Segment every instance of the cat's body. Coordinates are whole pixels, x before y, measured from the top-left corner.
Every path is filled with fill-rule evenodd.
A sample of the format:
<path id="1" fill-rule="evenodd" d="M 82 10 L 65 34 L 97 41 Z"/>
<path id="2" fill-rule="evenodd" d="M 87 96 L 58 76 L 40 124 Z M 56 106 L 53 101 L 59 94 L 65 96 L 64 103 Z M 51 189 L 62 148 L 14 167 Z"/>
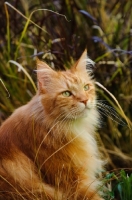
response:
<path id="1" fill-rule="evenodd" d="M 7 199 L 34 199 L 47 200 L 45 199 L 60 200 L 84 200 L 88 199 L 99 200 L 103 199 L 99 195 L 97 189 L 101 183 L 96 175 L 100 173 L 102 169 L 102 165 L 95 138 L 95 129 L 99 122 L 99 116 L 96 107 L 96 99 L 94 82 L 87 73 L 86 68 L 86 61 L 84 62 L 86 55 L 85 51 L 79 61 L 69 70 L 60 72 L 56 72 L 49 68 L 45 63 L 38 61 L 38 81 L 39 89 L 36 95 L 28 104 L 17 109 L 3 124 L 0 129 L 0 200 Z"/>

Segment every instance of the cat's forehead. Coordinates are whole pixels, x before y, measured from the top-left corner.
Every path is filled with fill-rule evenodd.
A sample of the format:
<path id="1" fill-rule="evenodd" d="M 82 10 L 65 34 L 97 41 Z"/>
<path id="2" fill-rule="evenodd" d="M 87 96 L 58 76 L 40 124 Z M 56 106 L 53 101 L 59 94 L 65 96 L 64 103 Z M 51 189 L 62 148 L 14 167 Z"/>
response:
<path id="1" fill-rule="evenodd" d="M 87 73 L 83 73 L 73 72 L 70 70 L 65 70 L 67 71 L 62 71 L 61 74 L 62 78 L 66 81 L 74 84 L 78 84 L 84 82 L 88 82 L 86 81 L 90 80 L 90 78 Z"/>
<path id="2" fill-rule="evenodd" d="M 74 73 L 69 70 L 65 71 L 63 71 L 59 73 L 59 77 L 58 77 L 60 81 L 61 86 L 65 88 L 65 89 L 69 88 L 70 89 L 79 89 L 79 87 L 81 87 L 85 84 L 87 84 L 90 80 L 90 78 L 87 73 L 81 74 L 74 72 L 76 73 Z"/>
<path id="3" fill-rule="evenodd" d="M 74 73 L 71 73 L 70 70 L 68 71 L 69 70 L 62 72 L 62 78 L 67 82 L 79 84 L 81 82 L 81 78 L 78 74 Z"/>

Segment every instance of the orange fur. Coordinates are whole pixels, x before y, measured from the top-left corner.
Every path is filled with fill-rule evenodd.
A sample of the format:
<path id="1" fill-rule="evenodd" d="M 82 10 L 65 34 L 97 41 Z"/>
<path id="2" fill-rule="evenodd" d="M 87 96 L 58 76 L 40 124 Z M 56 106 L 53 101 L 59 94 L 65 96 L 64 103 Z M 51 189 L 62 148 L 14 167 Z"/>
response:
<path id="1" fill-rule="evenodd" d="M 3 124 L 0 129 L 0 200 L 4 199 L 6 196 L 6 199 L 26 199 L 33 199 L 72 200 L 84 200 L 89 199 L 98 200 L 102 200 L 97 190 L 101 183 L 97 177 L 97 173 L 101 173 L 103 163 L 100 157 L 95 138 L 95 132 L 96 128 L 99 123 L 99 116 L 96 107 L 96 98 L 94 81 L 91 77 L 90 72 L 86 67 L 87 61 L 85 51 L 79 60 L 70 70 L 62 71 L 53 71 L 48 65 L 41 61 L 37 60 L 38 92 L 29 103 L 16 110 Z M 65 97 L 65 91 L 68 91 L 70 95 Z"/>

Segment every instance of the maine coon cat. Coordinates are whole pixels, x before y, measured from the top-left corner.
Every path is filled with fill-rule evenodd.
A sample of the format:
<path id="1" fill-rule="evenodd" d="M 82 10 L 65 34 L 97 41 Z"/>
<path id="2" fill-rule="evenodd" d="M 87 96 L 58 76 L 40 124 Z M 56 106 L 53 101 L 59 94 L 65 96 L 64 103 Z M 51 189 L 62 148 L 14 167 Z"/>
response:
<path id="1" fill-rule="evenodd" d="M 103 200 L 98 191 L 100 190 L 101 184 L 98 174 L 101 173 L 103 163 L 100 157 L 95 137 L 95 132 L 99 122 L 99 115 L 96 106 L 96 101 L 95 84 L 90 71 L 89 63 L 93 64 L 91 60 L 87 58 L 87 53 L 85 50 L 80 59 L 69 69 L 65 71 L 55 71 L 52 69 L 44 62 L 37 60 L 37 68 L 38 90 L 36 94 L 29 103 L 19 108 L 4 122 L 0 128 L 0 200 L 14 199 L 65 200 Z"/>

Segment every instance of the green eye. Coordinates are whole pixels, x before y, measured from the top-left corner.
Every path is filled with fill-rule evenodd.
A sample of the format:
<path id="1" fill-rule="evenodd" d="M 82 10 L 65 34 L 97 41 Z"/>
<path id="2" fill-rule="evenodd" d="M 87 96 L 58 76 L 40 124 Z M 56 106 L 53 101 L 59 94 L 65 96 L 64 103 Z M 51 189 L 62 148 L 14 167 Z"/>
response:
<path id="1" fill-rule="evenodd" d="M 84 89 L 85 91 L 89 90 L 89 85 L 88 84 L 84 86 Z"/>
<path id="2" fill-rule="evenodd" d="M 64 97 L 68 97 L 72 95 L 73 94 L 69 91 L 66 91 L 62 92 L 62 94 Z"/>

